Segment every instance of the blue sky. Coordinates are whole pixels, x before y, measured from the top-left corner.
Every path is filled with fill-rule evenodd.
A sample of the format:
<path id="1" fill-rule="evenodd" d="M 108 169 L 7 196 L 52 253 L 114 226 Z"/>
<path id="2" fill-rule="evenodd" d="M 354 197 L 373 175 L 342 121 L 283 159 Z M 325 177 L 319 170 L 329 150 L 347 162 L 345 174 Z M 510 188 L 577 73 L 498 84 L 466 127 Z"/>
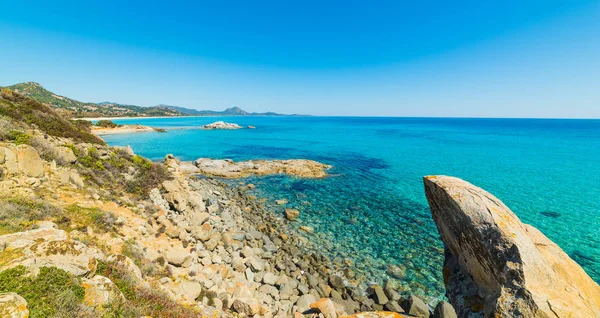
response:
<path id="1" fill-rule="evenodd" d="M 270 111 L 324 115 L 396 116 L 541 117 L 600 118 L 600 1 L 483 1 L 453 1 L 328 1 L 211 1 L 183 2 L 89 1 L 11 1 L 0 9 L 0 86 L 35 80 L 56 93 L 84 101 L 106 101 L 142 105 L 168 104 L 200 109 L 222 109 L 236 105 L 250 111 Z"/>

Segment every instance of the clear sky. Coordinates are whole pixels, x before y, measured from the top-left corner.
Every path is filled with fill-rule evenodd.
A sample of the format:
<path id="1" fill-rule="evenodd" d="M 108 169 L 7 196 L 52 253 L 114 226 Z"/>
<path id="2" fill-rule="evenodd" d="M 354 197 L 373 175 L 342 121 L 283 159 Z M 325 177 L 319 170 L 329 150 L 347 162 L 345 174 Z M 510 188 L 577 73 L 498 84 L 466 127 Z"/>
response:
<path id="1" fill-rule="evenodd" d="M 323 115 L 534 117 L 600 117 L 600 2 L 571 0 L 485 1 L 162 1 L 33 1 L 0 2 L 0 86 L 35 80 L 56 93 L 84 101 L 107 101 L 148 106 L 161 103 L 200 109 L 221 109 L 238 106 L 249 111 L 269 111 Z"/>

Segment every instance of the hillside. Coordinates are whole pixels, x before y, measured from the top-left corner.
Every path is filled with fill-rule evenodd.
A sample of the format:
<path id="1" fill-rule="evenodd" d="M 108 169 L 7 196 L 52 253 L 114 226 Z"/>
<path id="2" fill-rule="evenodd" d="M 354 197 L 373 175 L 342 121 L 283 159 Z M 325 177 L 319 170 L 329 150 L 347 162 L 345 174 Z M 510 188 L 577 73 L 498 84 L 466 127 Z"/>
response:
<path id="1" fill-rule="evenodd" d="M 106 102 L 98 103 L 81 102 L 49 91 L 39 84 L 34 82 L 27 82 L 6 87 L 11 90 L 58 109 L 67 110 L 71 116 L 76 117 L 137 117 L 160 116 L 180 116 L 184 114 L 173 109 L 161 106 L 147 107 Z"/>
<path id="2" fill-rule="evenodd" d="M 160 104 L 148 107 L 123 104 L 105 101 L 99 103 L 83 102 L 59 95 L 47 90 L 43 86 L 38 83 L 32 82 L 26 82 L 5 87 L 11 90 L 18 93 L 50 106 L 61 111 L 66 112 L 68 117 L 141 117 L 176 116 L 289 116 L 287 115 L 270 112 L 259 113 L 255 112 L 247 112 L 238 107 L 234 107 L 228 108 L 223 111 L 205 110 L 200 110 L 177 106 Z"/>

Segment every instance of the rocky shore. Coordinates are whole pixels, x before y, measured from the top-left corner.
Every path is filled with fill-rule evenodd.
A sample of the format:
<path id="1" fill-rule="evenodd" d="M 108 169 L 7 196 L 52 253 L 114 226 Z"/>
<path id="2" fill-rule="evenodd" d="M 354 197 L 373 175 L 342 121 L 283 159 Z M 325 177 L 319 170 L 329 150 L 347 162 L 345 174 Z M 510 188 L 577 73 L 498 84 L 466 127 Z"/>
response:
<path id="1" fill-rule="evenodd" d="M 286 174 L 292 176 L 307 178 L 322 178 L 327 176 L 327 172 L 332 166 L 311 160 L 302 159 L 282 160 L 255 160 L 238 162 L 228 159 L 219 159 L 199 158 L 191 163 L 187 162 L 184 165 L 186 173 L 194 173 L 225 178 L 241 178 L 255 175 L 256 176 L 279 174 Z"/>
<path id="2" fill-rule="evenodd" d="M 106 127 L 92 126 L 91 129 L 92 133 L 99 135 L 120 134 L 148 132 L 157 131 L 153 127 L 136 124 L 137 125 L 121 125 L 114 127 Z"/>
<path id="3" fill-rule="evenodd" d="M 443 176 L 424 177 L 425 194 L 445 248 L 444 279 L 448 301 L 427 302 L 386 282 L 367 282 L 353 271 L 351 260 L 332 260 L 318 251 L 320 247 L 294 230 L 300 211 L 289 208 L 281 214 L 265 209 L 261 201 L 250 194 L 253 184 L 228 182 L 210 175 L 233 178 L 264 173 L 285 173 L 301 177 L 323 177 L 330 166 L 308 161 L 284 161 L 235 163 L 228 160 L 199 159 L 194 163 L 182 163 L 170 154 L 161 163 L 155 163 L 134 154 L 130 148 L 109 147 L 82 128 L 64 121 L 62 130 L 48 125 L 41 132 L 42 120 L 34 127 L 1 117 L 0 150 L 0 316 L 5 317 L 161 317 L 433 317 L 600 317 L 600 288 L 572 259 L 534 227 L 522 223 L 510 209 L 488 192 L 460 179 Z M 3 93 L 1 102 L 21 106 L 3 109 L 14 118 L 21 118 L 19 111 L 28 105 L 10 92 Z M 45 113 L 44 120 L 54 114 L 41 105 L 26 101 Z M 207 177 L 195 176 L 203 168 Z M 78 133 L 64 135 L 67 128 Z M 275 203 L 285 207 L 283 200 Z"/>

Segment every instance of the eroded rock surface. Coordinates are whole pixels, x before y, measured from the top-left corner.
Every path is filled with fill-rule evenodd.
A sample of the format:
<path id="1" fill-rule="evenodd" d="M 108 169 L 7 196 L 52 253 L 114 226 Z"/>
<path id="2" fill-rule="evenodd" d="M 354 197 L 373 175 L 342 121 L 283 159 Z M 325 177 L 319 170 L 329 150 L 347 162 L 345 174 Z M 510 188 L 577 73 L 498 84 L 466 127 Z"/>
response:
<path id="1" fill-rule="evenodd" d="M 229 159 L 217 160 L 205 158 L 200 158 L 193 162 L 197 170 L 193 173 L 199 173 L 207 175 L 228 178 L 234 178 L 247 177 L 253 175 L 285 174 L 295 176 L 309 178 L 322 178 L 327 176 L 327 171 L 332 166 L 310 160 L 303 159 L 287 160 L 255 160 L 239 162 L 235 162 Z"/>
<path id="2" fill-rule="evenodd" d="M 29 311 L 27 308 L 27 303 L 25 299 L 19 295 L 10 291 L 9 293 L 0 293 L 0 317 L 11 318 L 25 318 L 29 317 Z"/>
<path id="3" fill-rule="evenodd" d="M 429 176 L 424 178 L 425 189 L 433 217 L 445 246 L 444 278 L 448 297 L 460 317 L 600 317 L 600 287 L 557 245 L 532 226 L 522 223 L 516 215 L 498 199 L 486 191 L 458 178 L 443 176 Z"/>

